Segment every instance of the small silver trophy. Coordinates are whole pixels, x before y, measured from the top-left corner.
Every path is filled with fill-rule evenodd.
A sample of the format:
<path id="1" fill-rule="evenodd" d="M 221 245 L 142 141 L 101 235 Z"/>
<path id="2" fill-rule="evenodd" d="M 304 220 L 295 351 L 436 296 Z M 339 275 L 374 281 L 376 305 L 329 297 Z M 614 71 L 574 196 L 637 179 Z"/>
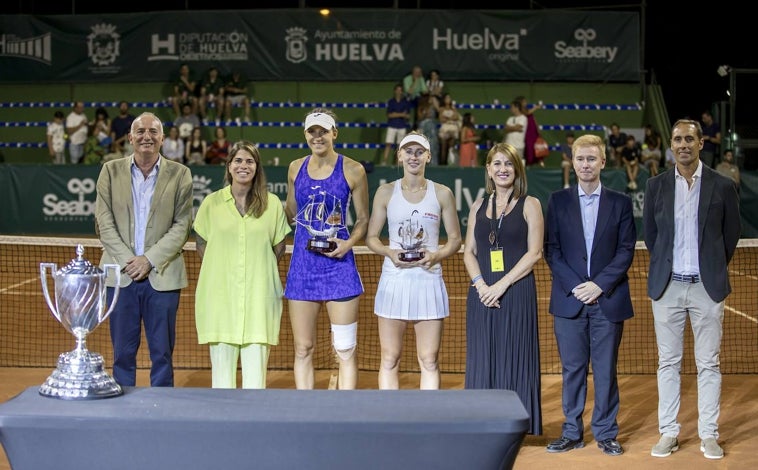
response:
<path id="1" fill-rule="evenodd" d="M 76 348 L 59 356 L 57 368 L 46 380 L 39 389 L 40 395 L 69 400 L 86 400 L 112 397 L 121 395 L 124 391 L 105 370 L 102 355 L 86 350 L 86 336 L 108 317 L 116 304 L 119 292 L 120 268 L 118 264 L 106 264 L 103 271 L 83 258 L 84 248 L 80 243 L 76 249 L 77 257 L 59 270 L 55 263 L 40 263 L 40 272 L 43 293 L 48 306 L 55 317 L 77 340 Z M 106 287 L 105 278 L 109 269 L 113 269 L 116 276 L 115 290 L 111 304 L 106 312 Z M 48 267 L 53 274 L 55 289 L 55 305 L 49 296 L 47 272 Z"/>
<path id="2" fill-rule="evenodd" d="M 320 253 L 327 253 L 333 251 L 337 248 L 337 243 L 328 239 L 335 237 L 339 230 L 345 227 L 341 201 L 336 197 L 323 191 L 309 196 L 309 201 L 296 216 L 295 221 L 307 230 L 311 236 L 306 247 L 309 251 Z"/>
<path id="3" fill-rule="evenodd" d="M 413 217 L 419 212 L 414 209 L 411 218 L 405 220 L 398 230 L 399 242 L 403 251 L 397 256 L 401 261 L 408 262 L 412 262 L 420 260 L 424 258 L 424 252 L 419 249 L 423 247 L 426 240 L 426 235 L 423 226 Z"/>

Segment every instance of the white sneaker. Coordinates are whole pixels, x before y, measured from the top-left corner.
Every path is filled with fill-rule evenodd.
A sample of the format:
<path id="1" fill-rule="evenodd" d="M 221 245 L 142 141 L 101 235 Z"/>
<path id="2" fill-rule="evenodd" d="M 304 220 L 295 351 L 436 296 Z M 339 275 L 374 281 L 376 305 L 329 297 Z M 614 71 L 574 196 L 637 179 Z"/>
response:
<path id="1" fill-rule="evenodd" d="M 678 439 L 675 437 L 670 437 L 662 435 L 657 444 L 652 448 L 651 455 L 655 457 L 667 457 L 679 449 Z"/>
<path id="2" fill-rule="evenodd" d="M 719 459 L 723 458 L 724 454 L 723 450 L 718 444 L 715 438 L 706 438 L 701 441 L 700 449 L 704 454 L 705 458 L 712 459 Z"/>

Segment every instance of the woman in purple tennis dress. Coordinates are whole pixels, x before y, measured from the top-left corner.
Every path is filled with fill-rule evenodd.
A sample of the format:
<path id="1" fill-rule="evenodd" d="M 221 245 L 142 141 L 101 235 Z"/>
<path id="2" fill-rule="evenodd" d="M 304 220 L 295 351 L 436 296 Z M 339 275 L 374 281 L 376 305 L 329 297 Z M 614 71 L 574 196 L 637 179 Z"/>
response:
<path id="1" fill-rule="evenodd" d="M 334 115 L 329 109 L 317 108 L 306 116 L 304 135 L 312 154 L 293 161 L 288 169 L 288 191 L 285 210 L 289 218 L 296 223 L 293 253 L 286 281 L 285 291 L 293 333 L 295 354 L 294 367 L 295 384 L 298 389 L 312 389 L 314 385 L 313 355 L 315 347 L 317 316 L 324 303 L 330 319 L 333 345 L 339 361 L 338 388 L 343 389 L 355 389 L 357 382 L 357 324 L 360 296 L 365 292 L 356 265 L 352 247 L 365 236 L 369 218 L 367 177 L 362 164 L 334 151 L 334 143 L 338 134 Z M 347 217 L 352 203 L 355 215 L 352 231 L 347 229 Z"/>

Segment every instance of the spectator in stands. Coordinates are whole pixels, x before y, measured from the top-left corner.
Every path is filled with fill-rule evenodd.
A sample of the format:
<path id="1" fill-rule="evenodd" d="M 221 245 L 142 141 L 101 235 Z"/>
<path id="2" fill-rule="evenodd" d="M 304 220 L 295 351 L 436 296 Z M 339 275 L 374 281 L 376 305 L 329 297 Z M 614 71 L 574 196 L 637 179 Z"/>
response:
<path id="1" fill-rule="evenodd" d="M 106 150 L 110 148 L 112 141 L 111 134 L 112 130 L 111 123 L 107 110 L 103 107 L 97 107 L 95 113 L 95 120 L 89 124 L 91 129 L 90 134 L 95 136 L 99 145 Z"/>
<path id="2" fill-rule="evenodd" d="M 570 173 L 573 166 L 572 151 L 573 144 L 575 140 L 575 136 L 573 132 L 567 132 L 565 138 L 565 143 L 561 145 L 561 151 L 562 159 L 561 163 L 563 182 L 563 188 L 569 188 L 570 184 Z"/>
<path id="3" fill-rule="evenodd" d="M 723 153 L 721 162 L 717 165 L 716 170 L 723 175 L 729 177 L 735 182 L 739 194 L 740 187 L 740 171 L 738 167 L 734 162 L 733 153 L 732 149 L 727 148 Z"/>
<path id="4" fill-rule="evenodd" d="M 48 122 L 46 131 L 48 151 L 53 163 L 57 165 L 65 164 L 65 149 L 66 143 L 64 122 L 64 116 L 63 112 L 58 110 L 54 112 L 53 121 Z"/>
<path id="5" fill-rule="evenodd" d="M 462 117 L 456 108 L 450 93 L 445 93 L 439 109 L 439 117 L 440 125 L 438 134 L 440 142 L 440 165 L 444 166 L 455 162 L 450 162 L 450 153 L 455 151 L 455 146 L 460 134 L 460 130 L 462 123 Z"/>
<path id="6" fill-rule="evenodd" d="M 666 149 L 665 154 L 665 165 L 666 169 L 669 169 L 674 167 L 676 163 L 676 161 L 673 150 L 670 147 Z"/>
<path id="7" fill-rule="evenodd" d="M 519 96 L 511 102 L 510 109 L 512 115 L 506 120 L 504 131 L 505 133 L 505 142 L 514 147 L 525 165 L 526 164 L 525 155 L 525 134 L 528 123 L 528 119 L 523 108 L 523 102 Z"/>
<path id="8" fill-rule="evenodd" d="M 106 162 L 124 157 L 124 154 L 117 148 L 111 147 L 111 151 L 106 153 L 102 156 L 101 163 L 106 163 Z"/>
<path id="9" fill-rule="evenodd" d="M 439 104 L 442 100 L 444 93 L 444 82 L 441 78 L 439 70 L 435 69 L 432 69 L 429 74 L 429 78 L 427 79 L 426 84 L 429 96 L 430 96 L 436 99 Z"/>
<path id="10" fill-rule="evenodd" d="M 189 165 L 204 165 L 208 147 L 207 141 L 203 138 L 202 127 L 195 127 L 192 131 L 190 138 L 185 142 L 185 163 Z"/>
<path id="11" fill-rule="evenodd" d="M 357 382 L 357 323 L 359 312 L 359 302 L 364 290 L 354 257 L 353 246 L 364 239 L 369 218 L 368 184 L 365 169 L 360 163 L 335 151 L 334 142 L 338 135 L 334 114 L 326 108 L 316 108 L 305 117 L 304 136 L 312 154 L 292 161 L 288 170 L 288 188 L 285 209 L 289 219 L 297 222 L 294 239 L 294 246 L 285 289 L 292 328 L 295 353 L 294 368 L 295 384 L 298 389 L 312 389 L 314 385 L 313 355 L 315 347 L 317 317 L 321 307 L 325 305 L 331 326 L 333 344 L 339 364 L 338 385 L 340 389 L 355 389 Z M 308 249 L 311 237 L 310 230 L 323 230 L 327 221 L 337 232 L 326 234 L 335 249 L 327 252 L 332 246 L 321 248 L 323 242 L 318 243 L 315 251 Z M 348 231 L 345 219 L 352 202 L 355 216 L 352 231 Z"/>
<path id="12" fill-rule="evenodd" d="M 658 351 L 658 424 L 661 437 L 650 453 L 656 457 L 666 457 L 679 448 L 678 436 L 682 427 L 677 419 L 680 403 L 681 381 L 680 374 L 683 354 L 684 330 L 688 318 L 693 331 L 695 363 L 697 367 L 698 411 L 698 434 L 701 441 L 700 449 L 708 459 L 721 459 L 725 453 L 718 443 L 718 424 L 721 388 L 720 353 L 724 315 L 724 300 L 731 291 L 728 264 L 734 255 L 741 231 L 739 200 L 733 181 L 700 162 L 699 155 L 705 141 L 698 121 L 685 119 L 674 123 L 670 145 L 676 158 L 675 168 L 647 180 L 643 208 L 644 240 L 650 255 L 647 291 L 651 299 Z"/>
<path id="13" fill-rule="evenodd" d="M 537 309 L 537 293 L 533 268 L 542 256 L 544 227 L 543 214 L 539 199 L 527 195 L 526 173 L 521 157 L 512 145 L 498 142 L 488 152 L 485 165 L 486 189 L 487 196 L 475 200 L 469 212 L 463 259 L 468 274 L 471 280 L 466 303 L 466 356 L 465 389 L 503 389 L 515 391 L 529 416 L 527 434 L 542 434 L 541 387 Z"/>
<path id="14" fill-rule="evenodd" d="M 651 176 L 656 176 L 658 173 L 658 169 L 662 156 L 662 140 L 660 134 L 652 125 L 649 124 L 645 126 L 644 132 L 645 133 L 641 156 L 641 161 L 647 168 Z"/>
<path id="15" fill-rule="evenodd" d="M 416 65 L 413 66 L 410 74 L 406 75 L 403 79 L 403 89 L 406 95 L 406 99 L 411 103 L 412 109 L 413 122 L 411 125 L 412 129 L 416 129 L 417 125 L 416 110 L 418 108 L 419 100 L 422 95 L 428 94 L 428 90 L 421 66 Z"/>
<path id="16" fill-rule="evenodd" d="M 410 102 L 405 98 L 402 84 L 396 84 L 393 89 L 393 96 L 387 100 L 386 105 L 387 127 L 385 141 L 385 147 L 382 162 L 383 165 L 388 165 L 388 158 L 393 145 L 400 143 L 407 133 L 412 107 Z"/>
<path id="17" fill-rule="evenodd" d="M 217 124 L 222 120 L 225 113 L 223 80 L 220 77 L 217 67 L 211 67 L 208 71 L 206 76 L 201 85 L 199 103 L 200 116 L 204 124 L 208 124 L 208 108 L 212 104 L 215 109 L 215 120 Z"/>
<path id="18" fill-rule="evenodd" d="M 629 134 L 627 136 L 625 145 L 621 152 L 628 181 L 627 187 L 632 190 L 637 190 L 637 185 L 636 180 L 639 173 L 639 164 L 641 157 L 641 149 L 633 135 Z"/>
<path id="19" fill-rule="evenodd" d="M 162 147 L 162 155 L 168 159 L 181 163 L 184 163 L 185 159 L 185 148 L 184 141 L 179 136 L 179 129 L 175 126 L 171 126 L 168 135 L 164 140 Z"/>
<path id="20" fill-rule="evenodd" d="M 78 100 L 74 105 L 71 113 L 67 116 L 65 125 L 69 140 L 69 152 L 71 163 L 76 164 L 80 163 L 84 154 L 84 149 L 89 133 L 89 121 L 84 112 L 84 103 Z"/>
<path id="21" fill-rule="evenodd" d="M 118 264 L 122 272 L 118 301 L 113 305 L 114 279 L 108 277 L 107 303 L 114 306 L 109 319 L 114 361 L 112 370 L 114 379 L 122 386 L 136 386 L 137 354 L 144 325 L 151 361 L 150 386 L 174 386 L 172 355 L 175 343 L 175 329 L 181 289 L 189 285 L 183 255 L 183 248 L 191 231 L 193 191 L 192 177 L 188 167 L 161 157 L 160 152 L 164 135 L 161 120 L 152 113 L 143 113 L 134 120 L 129 138 L 134 148 L 133 157 L 113 160 L 103 165 L 96 183 L 97 192 L 95 214 L 96 230 L 104 250 L 99 265 Z"/>
<path id="22" fill-rule="evenodd" d="M 88 165 L 95 165 L 100 164 L 106 152 L 106 148 L 101 145 L 98 139 L 98 136 L 94 134 L 90 134 L 85 143 L 84 155 L 81 163 Z"/>
<path id="23" fill-rule="evenodd" d="M 130 112 L 130 107 L 128 101 L 121 101 L 119 104 L 119 114 L 111 121 L 111 133 L 113 152 L 117 151 L 123 154 L 130 154 L 132 151 L 131 145 L 128 141 L 128 136 L 134 117 Z"/>
<path id="24" fill-rule="evenodd" d="M 186 148 L 194 129 L 201 127 L 201 123 L 197 115 L 192 112 L 192 107 L 188 104 L 184 104 L 182 107 L 182 115 L 173 121 L 173 127 L 178 127 L 180 136 L 185 142 L 185 146 Z"/>
<path id="25" fill-rule="evenodd" d="M 541 100 L 535 105 L 529 107 L 528 102 L 525 96 L 520 96 L 516 98 L 521 104 L 520 109 L 527 119 L 527 124 L 524 133 L 524 156 L 527 166 L 538 165 L 544 168 L 544 162 L 543 158 L 537 157 L 535 153 L 535 143 L 540 134 L 539 127 L 533 114 L 537 110 L 542 109 L 543 104 Z"/>
<path id="26" fill-rule="evenodd" d="M 618 413 L 620 400 L 616 368 L 625 321 L 634 315 L 627 272 L 631 266 L 635 252 L 636 232 L 631 197 L 601 185 L 600 175 L 606 161 L 606 151 L 603 138 L 587 133 L 574 141 L 572 152 L 574 169 L 579 185 L 553 192 L 549 198 L 546 214 L 546 229 L 545 258 L 553 276 L 549 310 L 553 316 L 555 336 L 562 367 L 562 407 L 565 418 L 560 438 L 549 443 L 546 450 L 552 454 L 583 447 L 584 426 L 583 417 L 587 392 L 587 381 L 591 363 L 594 388 L 594 404 L 591 421 L 592 432 L 599 448 L 607 455 L 618 456 L 624 452 L 618 440 Z"/>
<path id="27" fill-rule="evenodd" d="M 418 131 L 426 136 L 430 144 L 431 162 L 432 165 L 439 165 L 440 159 L 440 154 L 438 132 L 439 125 L 438 116 L 439 113 L 437 100 L 429 95 L 425 95 L 420 98 L 417 111 L 418 121 Z"/>
<path id="28" fill-rule="evenodd" d="M 440 376 L 438 357 L 444 318 L 449 317 L 449 300 L 442 274 L 442 261 L 456 253 L 461 245 L 461 236 L 455 198 L 450 188 L 425 178 L 425 167 L 431 160 L 429 143 L 425 136 L 413 131 L 401 141 L 397 151 L 397 158 L 403 168 L 403 178 L 380 185 L 375 194 L 366 239 L 367 247 L 384 258 L 375 298 L 374 311 L 378 318 L 381 359 L 378 377 L 379 389 L 399 389 L 398 372 L 402 355 L 404 333 L 409 323 L 415 330 L 417 356 L 421 373 L 420 389 L 440 389 Z M 420 259 L 405 259 L 401 257 L 409 248 L 409 241 L 420 243 L 417 249 L 424 256 Z M 389 244 L 385 245 L 380 238 L 384 225 L 388 224 Z M 444 245 L 439 245 L 440 223 L 443 223 L 447 237 Z"/>
<path id="29" fill-rule="evenodd" d="M 241 358 L 242 389 L 265 389 L 270 346 L 278 344 L 282 311 L 282 287 L 277 264 L 285 252 L 286 237 L 291 231 L 280 200 L 275 194 L 268 192 L 266 179 L 258 148 L 250 142 L 240 140 L 232 148 L 226 166 L 224 187 L 204 198 L 198 210 L 194 223 L 198 255 L 202 261 L 195 298 L 195 317 L 199 344 L 209 344 L 213 388 L 236 388 L 238 362 Z"/>
<path id="30" fill-rule="evenodd" d="M 232 107 L 237 107 L 242 106 L 244 110 L 244 122 L 250 123 L 250 112 L 251 100 L 248 94 L 248 89 L 246 80 L 239 71 L 234 71 L 229 79 L 224 86 L 225 106 L 225 114 L 227 119 L 232 119 Z"/>
<path id="31" fill-rule="evenodd" d="M 429 91 L 420 65 L 413 66 L 410 74 L 406 75 L 403 79 L 403 89 L 406 95 L 406 98 L 415 106 L 419 97 L 423 94 L 427 94 Z"/>
<path id="32" fill-rule="evenodd" d="M 215 128 L 215 138 L 209 145 L 205 154 L 205 163 L 211 165 L 222 165 L 226 164 L 231 149 L 231 145 L 227 138 L 226 129 L 220 126 Z"/>
<path id="33" fill-rule="evenodd" d="M 175 115 L 178 119 L 183 113 L 183 106 L 189 105 L 191 114 L 196 115 L 198 111 L 197 87 L 197 83 L 188 64 L 184 63 L 179 66 L 179 74 L 173 85 L 173 97 L 172 102 Z"/>
<path id="34" fill-rule="evenodd" d="M 621 151 L 625 147 L 627 139 L 627 135 L 621 132 L 618 123 L 612 123 L 610 127 L 610 133 L 608 136 L 608 144 L 609 160 L 612 161 L 617 168 L 621 168 L 623 161 Z"/>
<path id="35" fill-rule="evenodd" d="M 470 111 L 463 114 L 462 124 L 460 132 L 459 155 L 459 167 L 474 167 L 478 166 L 478 149 L 477 147 L 480 136 L 475 127 L 475 117 Z"/>
<path id="36" fill-rule="evenodd" d="M 707 110 L 702 113 L 701 119 L 702 121 L 702 128 L 704 141 L 703 148 L 700 154 L 700 160 L 706 165 L 712 168 L 714 168 L 716 164 L 716 158 L 718 154 L 722 138 L 719 124 L 715 122 L 711 113 Z"/>

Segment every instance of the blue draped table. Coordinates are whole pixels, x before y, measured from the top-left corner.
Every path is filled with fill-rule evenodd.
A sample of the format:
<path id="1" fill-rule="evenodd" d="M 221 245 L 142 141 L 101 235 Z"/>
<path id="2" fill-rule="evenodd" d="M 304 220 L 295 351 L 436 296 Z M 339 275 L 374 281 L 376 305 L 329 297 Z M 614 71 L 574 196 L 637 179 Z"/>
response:
<path id="1" fill-rule="evenodd" d="M 471 469 L 511 469 L 527 429 L 529 415 L 514 392 L 499 390 L 380 391 L 376 390 L 227 390 L 200 388 L 126 388 L 123 396 L 100 400 L 70 401 L 40 396 L 37 387 L 31 387 L 0 406 L 0 439 L 13 470 L 70 469 L 74 470 L 101 469 L 184 469 L 254 468 L 259 469 Z"/>

